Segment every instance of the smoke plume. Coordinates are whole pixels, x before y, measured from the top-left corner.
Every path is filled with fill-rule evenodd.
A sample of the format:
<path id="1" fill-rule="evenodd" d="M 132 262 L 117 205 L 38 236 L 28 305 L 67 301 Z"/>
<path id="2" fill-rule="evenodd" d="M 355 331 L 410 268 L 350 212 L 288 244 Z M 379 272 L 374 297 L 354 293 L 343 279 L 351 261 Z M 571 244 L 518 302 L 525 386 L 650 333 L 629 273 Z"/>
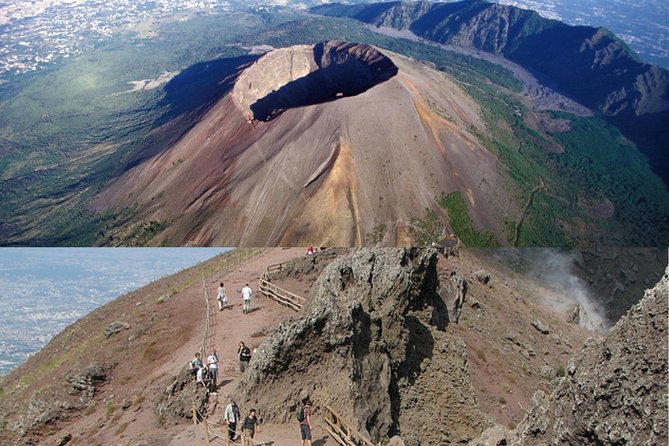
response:
<path id="1" fill-rule="evenodd" d="M 603 330 L 608 326 L 605 310 L 592 295 L 584 281 L 574 273 L 574 264 L 579 258 L 578 254 L 564 252 L 553 249 L 531 249 L 527 258 L 531 265 L 531 272 L 551 293 L 543 297 L 546 303 L 562 311 L 570 312 L 575 322 L 586 329 L 595 330 Z"/>

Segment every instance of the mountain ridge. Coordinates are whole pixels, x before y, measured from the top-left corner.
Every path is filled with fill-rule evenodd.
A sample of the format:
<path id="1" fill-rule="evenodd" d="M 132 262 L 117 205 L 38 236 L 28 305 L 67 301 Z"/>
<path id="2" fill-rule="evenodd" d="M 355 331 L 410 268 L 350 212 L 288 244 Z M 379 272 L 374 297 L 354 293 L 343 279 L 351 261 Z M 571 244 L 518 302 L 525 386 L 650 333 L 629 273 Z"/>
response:
<path id="1" fill-rule="evenodd" d="M 408 29 L 421 37 L 438 42 L 471 47 L 505 56 L 529 69 L 542 73 L 554 81 L 566 92 L 585 105 L 602 114 L 628 137 L 639 145 L 640 150 L 648 156 L 654 171 L 669 182 L 669 132 L 666 125 L 669 120 L 669 71 L 640 61 L 635 53 L 621 40 L 608 30 L 586 26 L 570 26 L 555 20 L 543 18 L 536 12 L 511 6 L 491 3 L 481 0 L 467 0 L 453 3 L 395 2 L 367 5 L 344 5 L 334 3 L 315 7 L 310 10 L 317 14 L 351 18 L 378 26 L 389 26 L 400 29 Z"/>

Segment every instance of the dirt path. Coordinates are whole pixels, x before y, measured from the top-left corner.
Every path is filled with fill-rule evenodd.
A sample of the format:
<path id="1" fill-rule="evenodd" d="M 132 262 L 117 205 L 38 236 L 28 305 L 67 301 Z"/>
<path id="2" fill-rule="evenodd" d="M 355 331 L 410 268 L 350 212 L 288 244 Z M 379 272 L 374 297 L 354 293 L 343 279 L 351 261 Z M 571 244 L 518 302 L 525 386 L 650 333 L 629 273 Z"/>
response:
<path id="1" fill-rule="evenodd" d="M 519 239 L 519 232 L 523 222 L 526 216 L 530 206 L 531 206 L 532 200 L 536 193 L 545 188 L 544 180 L 540 180 L 540 184 L 533 188 L 523 209 L 518 221 L 517 222 L 515 228 L 515 234 L 513 244 L 514 247 L 517 247 Z"/>
<path id="2" fill-rule="evenodd" d="M 264 297 L 257 289 L 258 279 L 268 265 L 287 261 L 304 255 L 304 248 L 269 250 L 225 273 L 222 278 L 218 271 L 208 279 L 209 292 L 215 295 L 219 282 L 224 281 L 229 302 L 223 311 L 215 311 L 217 321 L 215 343 L 221 362 L 219 373 L 219 386 L 217 398 L 218 403 L 209 418 L 215 432 L 224 432 L 223 419 L 223 411 L 229 400 L 229 395 L 235 388 L 242 376 L 237 355 L 238 344 L 241 340 L 252 349 L 258 346 L 272 329 L 283 320 L 295 316 L 295 312 Z M 262 442 L 271 440 L 275 446 L 298 444 L 300 437 L 297 421 L 283 424 L 263 424 L 261 432 L 257 433 L 255 440 Z M 314 420 L 314 445 L 322 445 L 335 444 L 329 438 L 320 420 Z M 242 314 L 242 303 L 241 290 L 247 282 L 254 292 L 251 304 L 251 311 L 247 314 Z M 248 413 L 251 407 L 240 407 L 243 416 Z M 212 444 L 225 444 L 224 438 L 219 438 Z M 204 435 L 201 431 L 196 430 L 192 435 Z"/>

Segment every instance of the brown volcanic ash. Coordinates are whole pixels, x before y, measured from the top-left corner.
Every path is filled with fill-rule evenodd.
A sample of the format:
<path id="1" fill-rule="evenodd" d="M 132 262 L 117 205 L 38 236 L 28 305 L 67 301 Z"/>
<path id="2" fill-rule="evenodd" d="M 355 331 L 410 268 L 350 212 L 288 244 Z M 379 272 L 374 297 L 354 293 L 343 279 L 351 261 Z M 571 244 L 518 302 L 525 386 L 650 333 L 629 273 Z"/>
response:
<path id="1" fill-rule="evenodd" d="M 476 104 L 444 75 L 420 63 L 395 54 L 387 56 L 368 45 L 328 42 L 314 46 L 298 46 L 275 50 L 261 57 L 241 74 L 232 91 L 211 108 L 195 126 L 170 148 L 137 166 L 113 181 L 97 198 L 96 208 L 136 208 L 135 221 L 160 220 L 171 224 L 152 243 L 266 246 L 273 245 L 363 245 L 374 227 L 384 223 L 389 230 L 382 241 L 386 244 L 402 243 L 403 222 L 434 205 L 436 194 L 458 190 L 469 201 L 477 225 L 495 232 L 501 241 L 504 236 L 495 216 L 511 204 L 503 194 L 494 159 L 466 129 L 473 127 L 485 132 Z"/>

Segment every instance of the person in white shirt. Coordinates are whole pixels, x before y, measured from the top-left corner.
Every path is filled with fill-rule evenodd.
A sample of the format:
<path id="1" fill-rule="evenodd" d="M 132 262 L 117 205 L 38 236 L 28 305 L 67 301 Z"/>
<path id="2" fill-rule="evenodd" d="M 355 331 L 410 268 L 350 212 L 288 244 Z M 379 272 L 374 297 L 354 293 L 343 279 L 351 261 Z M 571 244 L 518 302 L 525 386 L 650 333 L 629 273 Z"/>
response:
<path id="1" fill-rule="evenodd" d="M 216 349 L 213 349 L 212 353 L 208 356 L 207 361 L 208 366 L 211 377 L 213 381 L 213 388 L 216 389 L 217 383 L 217 373 L 219 358 L 218 358 Z"/>
<path id="2" fill-rule="evenodd" d="M 230 400 L 232 401 L 226 406 L 224 413 L 224 420 L 228 427 L 228 433 L 230 441 L 234 441 L 236 434 L 236 429 L 237 423 L 240 417 L 240 413 L 239 409 L 234 400 Z"/>
<path id="3" fill-rule="evenodd" d="M 208 367 L 205 365 L 198 369 L 197 373 L 196 378 L 197 383 L 202 385 L 206 390 L 208 394 L 215 395 L 217 394 L 212 387 L 212 381 Z"/>
<path id="4" fill-rule="evenodd" d="M 221 282 L 219 287 L 218 288 L 218 294 L 217 299 L 218 301 L 219 311 L 223 311 L 223 306 L 227 304 L 228 300 L 225 291 L 224 283 L 222 282 Z"/>
<path id="5" fill-rule="evenodd" d="M 243 313 L 248 313 L 250 309 L 250 305 L 252 293 L 252 291 L 247 282 L 245 286 L 241 291 L 242 292 L 243 304 Z"/>

